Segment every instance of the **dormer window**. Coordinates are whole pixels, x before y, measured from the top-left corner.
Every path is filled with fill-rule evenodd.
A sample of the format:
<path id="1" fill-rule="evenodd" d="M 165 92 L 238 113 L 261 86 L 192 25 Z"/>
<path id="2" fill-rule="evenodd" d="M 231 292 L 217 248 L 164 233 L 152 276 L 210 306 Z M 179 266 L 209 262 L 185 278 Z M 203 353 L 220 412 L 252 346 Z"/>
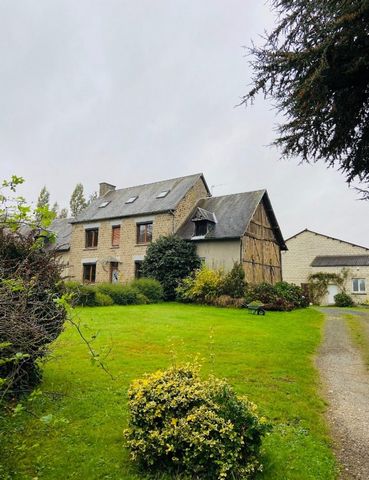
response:
<path id="1" fill-rule="evenodd" d="M 157 196 L 156 198 L 159 199 L 159 198 L 163 198 L 167 196 L 169 192 L 169 190 L 167 190 L 160 192 Z"/>
<path id="2" fill-rule="evenodd" d="M 129 204 L 130 204 L 134 202 L 138 197 L 139 196 L 133 196 L 131 197 L 124 203 Z"/>
<path id="3" fill-rule="evenodd" d="M 208 221 L 206 220 L 202 220 L 204 221 L 199 221 L 195 222 L 195 236 L 205 236 L 208 232 Z"/>
<path id="4" fill-rule="evenodd" d="M 192 238 L 200 237 L 204 237 L 213 230 L 217 222 L 215 214 L 206 210 L 202 208 L 198 207 L 191 221 L 194 223 L 194 234 Z"/>

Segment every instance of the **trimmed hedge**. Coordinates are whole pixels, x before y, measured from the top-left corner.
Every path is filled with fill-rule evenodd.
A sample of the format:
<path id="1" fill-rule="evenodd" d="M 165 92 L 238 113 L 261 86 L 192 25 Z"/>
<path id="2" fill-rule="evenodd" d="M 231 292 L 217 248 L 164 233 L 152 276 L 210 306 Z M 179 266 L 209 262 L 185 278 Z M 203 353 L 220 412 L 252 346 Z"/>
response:
<path id="1" fill-rule="evenodd" d="M 163 300 L 164 294 L 163 288 L 160 282 L 152 278 L 140 278 L 130 283 L 131 287 L 135 289 L 146 297 L 150 303 L 157 303 Z"/>
<path id="2" fill-rule="evenodd" d="M 126 285 L 120 284 L 105 283 L 92 285 L 86 285 L 75 282 L 65 282 L 66 291 L 71 294 L 71 302 L 73 305 L 88 306 L 109 306 L 114 304 L 119 305 L 128 305 L 139 304 L 156 303 L 162 300 L 163 296 L 163 290 L 161 284 L 157 281 L 153 279 L 147 279 L 143 278 L 132 282 Z"/>

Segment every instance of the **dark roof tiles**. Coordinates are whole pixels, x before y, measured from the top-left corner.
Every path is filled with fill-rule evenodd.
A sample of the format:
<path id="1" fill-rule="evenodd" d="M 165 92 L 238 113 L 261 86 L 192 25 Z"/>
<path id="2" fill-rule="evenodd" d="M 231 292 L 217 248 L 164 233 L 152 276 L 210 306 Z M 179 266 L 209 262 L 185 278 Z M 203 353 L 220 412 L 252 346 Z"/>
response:
<path id="1" fill-rule="evenodd" d="M 101 220 L 112 218 L 119 218 L 164 212 L 174 210 L 185 195 L 195 184 L 201 177 L 207 189 L 203 175 L 201 173 L 192 175 L 166 180 L 153 183 L 110 191 L 103 196 L 96 199 L 72 221 L 72 223 L 85 222 Z M 163 191 L 168 191 L 168 194 L 163 197 L 157 197 Z M 104 208 L 99 208 L 101 203 L 110 201 Z M 131 203 L 126 202 L 133 197 L 138 197 Z"/>
<path id="2" fill-rule="evenodd" d="M 281 233 L 266 190 L 256 190 L 258 191 L 247 192 L 203 199 L 199 201 L 188 219 L 178 231 L 178 235 L 183 238 L 190 240 L 194 237 L 195 229 L 194 223 L 192 219 L 198 209 L 203 209 L 214 214 L 217 221 L 213 228 L 209 230 L 202 240 L 215 240 L 237 238 L 241 238 L 245 233 L 259 203 L 263 201 L 270 219 L 272 226 L 278 241 L 282 249 L 286 249 L 283 237 Z M 194 240 L 198 240 L 197 236 Z"/>
<path id="3" fill-rule="evenodd" d="M 70 219 L 63 218 L 61 219 L 58 218 L 53 221 L 49 228 L 50 231 L 55 234 L 56 239 L 55 248 L 59 251 L 68 251 L 70 247 L 70 241 L 72 230 L 72 226 L 70 223 Z"/>
<path id="4" fill-rule="evenodd" d="M 342 267 L 369 266 L 369 255 L 332 255 L 330 256 L 319 256 L 315 257 L 315 258 L 311 264 L 312 267 Z"/>

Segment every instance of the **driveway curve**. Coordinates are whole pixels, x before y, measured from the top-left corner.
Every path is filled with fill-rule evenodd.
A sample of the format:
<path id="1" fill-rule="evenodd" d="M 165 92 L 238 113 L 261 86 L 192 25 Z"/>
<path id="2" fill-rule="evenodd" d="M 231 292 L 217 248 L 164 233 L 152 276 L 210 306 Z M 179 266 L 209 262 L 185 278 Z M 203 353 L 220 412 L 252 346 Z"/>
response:
<path id="1" fill-rule="evenodd" d="M 318 352 L 317 363 L 324 386 L 326 398 L 329 404 L 327 415 L 335 442 L 335 448 L 336 454 L 341 464 L 341 473 L 340 478 L 345 480 L 354 479 L 369 480 L 369 373 L 358 350 L 352 343 L 344 314 L 359 315 L 369 322 L 369 316 L 358 311 L 326 308 L 320 308 L 326 316 L 323 342 Z"/>

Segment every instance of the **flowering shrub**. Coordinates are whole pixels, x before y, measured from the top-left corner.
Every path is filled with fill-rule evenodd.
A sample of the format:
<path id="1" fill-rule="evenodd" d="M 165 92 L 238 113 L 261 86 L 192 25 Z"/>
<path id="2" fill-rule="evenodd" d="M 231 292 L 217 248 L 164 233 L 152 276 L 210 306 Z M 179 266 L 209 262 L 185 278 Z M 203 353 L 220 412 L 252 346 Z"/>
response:
<path id="1" fill-rule="evenodd" d="M 129 392 L 130 422 L 125 434 L 132 459 L 138 462 L 141 467 L 154 472 L 183 473 L 198 478 L 222 479 L 231 478 L 246 478 L 261 467 L 258 457 L 262 438 L 270 428 L 263 418 L 258 417 L 255 406 L 244 397 L 238 397 L 226 382 L 212 377 L 205 381 L 200 379 L 197 367 L 187 365 L 182 367 L 173 367 L 165 371 L 158 371 L 132 383 Z"/>
<path id="2" fill-rule="evenodd" d="M 190 276 L 185 278 L 182 283 L 177 289 L 177 298 L 182 301 L 202 303 L 213 303 L 215 299 L 222 294 L 222 291 L 224 275 L 221 270 L 212 270 L 204 265 L 196 271 L 194 276 Z"/>

